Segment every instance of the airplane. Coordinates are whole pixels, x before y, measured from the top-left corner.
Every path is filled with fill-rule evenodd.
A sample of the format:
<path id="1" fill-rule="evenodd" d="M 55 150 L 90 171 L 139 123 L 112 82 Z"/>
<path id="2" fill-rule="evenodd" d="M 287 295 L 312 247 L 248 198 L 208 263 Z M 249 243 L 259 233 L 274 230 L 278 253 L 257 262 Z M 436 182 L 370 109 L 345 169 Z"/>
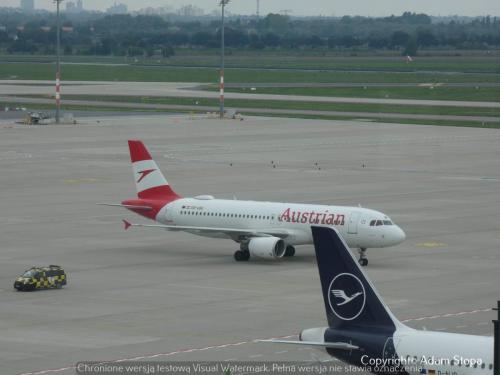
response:
<path id="1" fill-rule="evenodd" d="M 138 198 L 124 200 L 121 204 L 113 204 L 101 203 L 102 205 L 123 207 L 158 223 L 153 225 L 141 224 L 132 224 L 124 219 L 125 230 L 133 226 L 156 228 L 173 231 L 183 231 L 204 237 L 217 238 L 229 238 L 240 244 L 240 249 L 233 254 L 236 261 L 246 261 L 253 257 L 276 259 L 293 256 L 297 245 L 313 244 L 310 229 L 311 224 L 336 227 L 345 237 L 351 247 L 359 249 L 359 261 L 364 267 L 369 263 L 366 254 L 367 248 L 379 248 L 397 245 L 405 240 L 405 232 L 386 215 L 380 212 L 359 207 L 334 206 L 216 199 L 210 195 L 201 195 L 190 198 L 182 198 L 171 187 L 143 143 L 137 140 L 129 140 L 128 142 Z"/>
<path id="2" fill-rule="evenodd" d="M 396 318 L 385 304 L 364 272 L 350 252 L 347 244 L 336 229 L 313 226 L 312 232 L 327 318 L 328 327 L 305 329 L 300 333 L 298 341 L 282 340 L 261 340 L 265 342 L 310 346 L 324 350 L 330 355 L 350 365 L 378 374 L 427 374 L 431 375 L 444 374 L 452 375 L 493 374 L 493 361 L 494 343 L 492 337 L 420 330 L 416 330 L 405 325 Z"/>

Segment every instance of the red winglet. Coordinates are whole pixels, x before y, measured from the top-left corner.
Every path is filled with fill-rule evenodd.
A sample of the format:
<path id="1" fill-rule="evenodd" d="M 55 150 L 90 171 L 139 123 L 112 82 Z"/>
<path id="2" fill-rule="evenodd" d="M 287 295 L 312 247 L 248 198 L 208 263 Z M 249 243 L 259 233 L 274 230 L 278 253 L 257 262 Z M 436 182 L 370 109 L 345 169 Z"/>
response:
<path id="1" fill-rule="evenodd" d="M 132 225 L 131 223 L 126 220 L 122 220 L 124 224 L 124 230 L 128 230 Z"/>

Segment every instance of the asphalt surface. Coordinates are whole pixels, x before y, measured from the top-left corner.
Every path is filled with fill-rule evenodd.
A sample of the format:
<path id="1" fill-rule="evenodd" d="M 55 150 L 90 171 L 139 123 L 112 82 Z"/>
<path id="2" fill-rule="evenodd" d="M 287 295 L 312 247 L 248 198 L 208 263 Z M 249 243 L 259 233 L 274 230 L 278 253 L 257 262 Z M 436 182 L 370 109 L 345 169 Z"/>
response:
<path id="1" fill-rule="evenodd" d="M 62 83 L 62 96 L 64 101 L 64 95 L 101 95 L 156 96 L 192 97 L 199 98 L 219 98 L 219 92 L 196 89 L 202 84 L 192 83 L 150 82 L 100 82 L 70 81 Z M 408 105 L 437 106 L 486 108 L 500 108 L 500 102 L 464 101 L 434 100 L 394 99 L 361 98 L 343 97 L 332 97 L 293 95 L 255 94 L 246 93 L 226 93 L 226 99 L 268 100 L 331 103 L 350 103 Z M 53 86 L 44 86 L 40 84 L 54 83 L 49 81 L 34 81 L 2 80 L 0 87 L 0 96 L 13 95 L 53 95 L 55 90 Z M 26 85 L 30 83 L 34 86 Z"/>
<path id="2" fill-rule="evenodd" d="M 187 234 L 135 228 L 126 232 L 122 230 L 120 220 L 146 221 L 118 208 L 95 206 L 97 202 L 116 202 L 135 196 L 126 139 L 143 139 L 176 191 L 182 195 L 213 194 L 217 197 L 356 205 L 377 209 L 387 214 L 407 232 L 407 240 L 397 247 L 367 250 L 370 262 L 367 272 L 394 314 L 414 327 L 491 336 L 494 312 L 489 310 L 500 297 L 498 289 L 500 278 L 500 225 L 497 218 L 500 207 L 500 134 L 499 130 L 332 121 L 313 121 L 273 118 L 248 118 L 238 121 L 183 116 L 89 117 L 79 125 L 21 126 L 6 120 L 0 121 L 0 317 L 0 373 L 73 374 L 75 362 L 89 360 L 105 361 L 129 358 L 159 360 L 325 360 L 326 354 L 307 349 L 259 343 L 253 340 L 296 335 L 301 329 L 325 325 L 324 309 L 312 246 L 298 247 L 296 257 L 279 262 L 263 261 L 237 263 L 231 258 L 236 246 L 229 241 L 206 239 Z M 59 264 L 66 268 L 69 279 L 67 288 L 18 294 L 11 288 L 15 278 L 31 265 Z"/>
<path id="3" fill-rule="evenodd" d="M 437 115 L 429 114 L 412 114 L 369 112 L 336 111 L 314 110 L 275 109 L 265 108 L 233 108 L 226 106 L 227 111 L 232 109 L 235 113 L 276 115 L 289 116 L 319 116 L 346 117 L 367 120 L 378 120 L 382 119 L 401 120 L 407 119 L 433 121 L 465 121 L 489 123 L 500 122 L 500 117 L 496 116 Z M 101 101 L 65 99 L 63 104 L 85 107 L 89 107 L 122 108 L 128 110 L 155 110 L 204 112 L 211 113 L 219 111 L 219 106 L 185 105 L 167 104 L 136 103 L 113 101 Z M 0 96 L 0 102 L 19 103 L 28 107 L 33 104 L 54 105 L 54 99 L 13 97 L 4 97 Z"/>

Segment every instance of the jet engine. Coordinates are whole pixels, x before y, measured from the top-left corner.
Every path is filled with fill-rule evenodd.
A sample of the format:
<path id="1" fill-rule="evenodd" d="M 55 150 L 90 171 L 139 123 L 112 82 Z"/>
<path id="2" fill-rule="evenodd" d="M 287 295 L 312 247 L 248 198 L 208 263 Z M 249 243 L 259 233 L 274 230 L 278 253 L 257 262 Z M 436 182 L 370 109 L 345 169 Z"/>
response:
<path id="1" fill-rule="evenodd" d="M 285 244 L 283 240 L 277 237 L 257 237 L 251 239 L 248 244 L 248 249 L 251 256 L 259 257 L 264 258 L 271 258 L 278 259 L 283 257 L 285 253 L 286 248 Z"/>

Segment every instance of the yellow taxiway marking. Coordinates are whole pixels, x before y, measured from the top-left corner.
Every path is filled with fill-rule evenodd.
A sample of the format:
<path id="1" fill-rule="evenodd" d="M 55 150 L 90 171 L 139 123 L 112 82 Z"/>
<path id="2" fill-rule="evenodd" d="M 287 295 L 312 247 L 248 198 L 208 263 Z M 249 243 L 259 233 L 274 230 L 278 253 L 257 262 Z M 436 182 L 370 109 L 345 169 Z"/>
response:
<path id="1" fill-rule="evenodd" d="M 431 242 L 427 242 L 417 243 L 416 246 L 418 247 L 427 248 L 431 248 L 444 247 L 448 245 L 446 244 L 441 242 L 437 242 L 429 241 Z"/>
<path id="2" fill-rule="evenodd" d="M 65 179 L 64 182 L 66 184 L 77 184 L 92 183 L 99 182 L 100 180 L 96 178 L 80 178 L 78 179 Z"/>

